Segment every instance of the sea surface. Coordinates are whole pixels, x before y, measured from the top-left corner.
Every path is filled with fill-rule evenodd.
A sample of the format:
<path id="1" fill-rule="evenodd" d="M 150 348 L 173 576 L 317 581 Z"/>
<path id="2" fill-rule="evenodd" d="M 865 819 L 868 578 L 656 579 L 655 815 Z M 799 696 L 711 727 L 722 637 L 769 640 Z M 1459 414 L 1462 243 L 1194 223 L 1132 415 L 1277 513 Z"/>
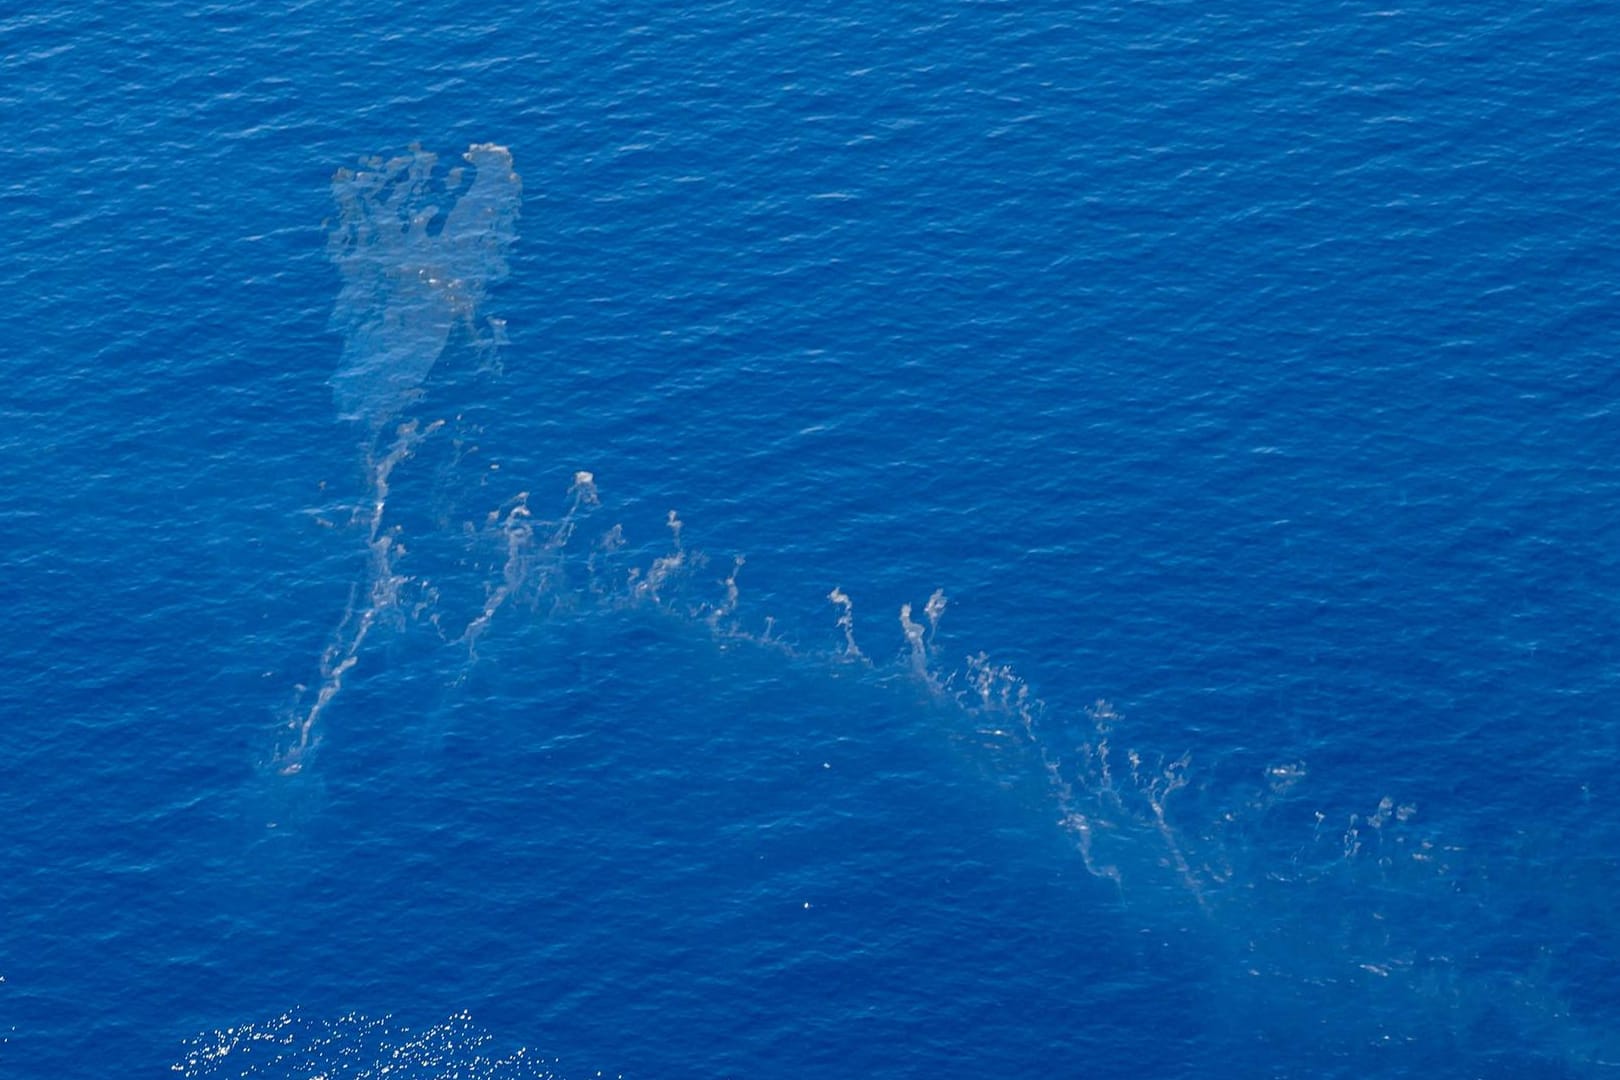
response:
<path id="1" fill-rule="evenodd" d="M 0 10 L 0 342 L 0 1076 L 213 1078 L 1502 1077 L 1620 1077 L 1620 107 L 1620 7 L 1597 3 L 795 2 L 742 0 L 501 5 L 134 1 Z"/>

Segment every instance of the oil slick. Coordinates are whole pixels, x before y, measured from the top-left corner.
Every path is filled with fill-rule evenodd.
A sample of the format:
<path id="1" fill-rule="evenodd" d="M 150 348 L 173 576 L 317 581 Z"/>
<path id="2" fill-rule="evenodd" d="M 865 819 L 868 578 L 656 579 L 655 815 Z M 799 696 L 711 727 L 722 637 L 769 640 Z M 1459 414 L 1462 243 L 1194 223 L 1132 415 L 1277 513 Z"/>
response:
<path id="1" fill-rule="evenodd" d="M 343 337 L 342 359 L 331 381 L 339 418 L 359 425 L 368 491 L 358 518 L 366 525 L 367 571 L 351 588 L 345 611 L 321 657 L 315 687 L 303 687 L 272 759 L 275 770 L 287 776 L 300 772 L 318 740 L 319 722 L 359 660 L 363 645 L 381 615 L 398 604 L 404 579 L 395 567 L 403 548 L 398 530 L 385 525 L 390 476 L 443 422 L 400 421 L 459 327 L 478 350 L 491 351 L 504 340 L 501 321 L 481 316 L 488 287 L 504 278 L 520 212 L 522 185 L 507 147 L 479 142 L 462 154 L 464 163 L 439 174 L 437 156 L 416 146 L 400 158 L 371 158 L 359 170 L 339 169 L 331 184 L 337 212 L 329 237 L 328 256 L 344 280 L 329 326 Z M 482 627 L 467 629 L 469 647 Z"/>
<path id="2" fill-rule="evenodd" d="M 1223 1025 L 1278 1045 L 1310 1028 L 1311 1018 L 1348 993 L 1363 1003 L 1352 1031 L 1334 1032 L 1328 1044 L 1345 1055 L 1380 1046 L 1466 1045 L 1477 1030 L 1500 1029 L 1582 1073 L 1620 1058 L 1614 1038 L 1582 1022 L 1549 966 L 1504 964 L 1484 971 L 1443 951 L 1447 926 L 1466 924 L 1483 907 L 1514 909 L 1513 861 L 1487 868 L 1429 824 L 1405 796 L 1375 788 L 1355 812 L 1316 806 L 1312 770 L 1291 752 L 1254 764 L 1248 777 L 1220 779 L 1164 729 L 1133 728 L 1103 700 L 1084 710 L 1047 706 L 1015 669 L 979 650 L 946 660 L 938 632 L 947 604 L 943 589 L 898 611 L 898 640 L 886 646 L 857 632 L 856 601 L 842 587 L 831 588 L 825 639 L 807 644 L 744 602 L 739 555 L 717 573 L 687 537 L 685 522 L 670 509 L 665 547 L 630 550 L 623 525 L 597 523 L 602 504 L 592 472 L 575 470 L 558 514 L 545 521 L 528 489 L 487 501 L 460 534 L 484 555 L 460 607 L 400 569 L 406 537 L 388 512 L 391 479 L 443 425 L 408 416 L 434 366 L 459 331 L 476 351 L 501 344 L 500 324 L 482 313 L 488 287 L 506 275 L 522 188 L 505 148 L 477 143 L 442 177 L 433 156 L 420 150 L 338 174 L 332 185 L 338 211 L 329 252 L 344 281 L 331 323 L 345 341 L 332 389 L 339 416 L 358 427 L 367 491 L 353 524 L 363 535 L 367 565 L 319 662 L 319 676 L 286 718 L 272 765 L 281 776 L 305 771 L 328 713 L 385 613 L 424 618 L 466 673 L 515 607 L 566 611 L 633 607 L 658 613 L 721 644 L 811 661 L 823 670 L 910 688 L 936 706 L 954 738 L 1028 781 L 1099 892 L 1134 922 L 1200 928 L 1222 971 L 1239 971 Z M 1520 931 L 1504 924 L 1495 943 L 1509 956 Z M 1458 886 L 1504 893 L 1486 905 Z M 194 1060 L 214 1070 L 229 1049 Z M 425 598 L 415 608 L 402 598 L 412 586 Z"/>
<path id="3" fill-rule="evenodd" d="M 477 344 L 499 344 L 501 322 L 478 322 L 488 286 L 507 277 L 507 252 L 515 240 L 523 188 L 508 149 L 490 142 L 472 145 L 462 156 L 466 164 L 436 176 L 437 156 L 415 147 L 407 155 L 389 160 L 373 159 L 361 170 L 340 169 L 331 186 L 338 212 L 329 238 L 328 255 L 344 281 L 329 327 L 344 338 L 342 359 L 331 381 L 339 416 L 365 425 L 373 438 L 419 396 L 421 386 L 460 325 Z"/>

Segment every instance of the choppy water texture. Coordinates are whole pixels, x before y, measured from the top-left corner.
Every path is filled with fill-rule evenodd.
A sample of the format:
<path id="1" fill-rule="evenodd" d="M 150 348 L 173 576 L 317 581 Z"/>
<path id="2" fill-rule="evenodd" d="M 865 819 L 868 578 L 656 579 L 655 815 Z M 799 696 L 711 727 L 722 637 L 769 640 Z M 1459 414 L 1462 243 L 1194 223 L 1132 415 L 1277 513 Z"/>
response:
<path id="1" fill-rule="evenodd" d="M 159 4 L 0 17 L 0 129 L 15 152 L 0 198 L 12 301 L 0 316 L 13 360 L 0 434 L 7 607 L 0 848 L 0 1071 L 25 1077 L 165 1072 L 194 1077 L 1606 1076 L 1620 1071 L 1619 849 L 1615 352 L 1618 15 L 1598 5 L 1392 8 L 1297 4 L 1221 12 L 1183 5 L 579 6 L 523 12 L 298 4 L 193 10 Z"/>

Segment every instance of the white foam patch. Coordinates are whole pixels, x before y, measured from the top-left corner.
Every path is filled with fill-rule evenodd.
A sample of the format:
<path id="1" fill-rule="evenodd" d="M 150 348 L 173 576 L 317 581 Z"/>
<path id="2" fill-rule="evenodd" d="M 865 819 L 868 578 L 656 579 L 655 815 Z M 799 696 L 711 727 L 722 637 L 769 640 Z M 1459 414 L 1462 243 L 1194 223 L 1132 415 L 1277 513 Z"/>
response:
<path id="1" fill-rule="evenodd" d="M 308 1018 L 295 1010 L 265 1021 L 253 1022 L 202 1033 L 186 1042 L 183 1054 L 170 1069 L 184 1078 L 240 1078 L 244 1080 L 374 1080 L 385 1077 L 397 1080 L 567 1080 L 555 1070 L 556 1060 L 548 1061 L 524 1047 L 504 1052 L 494 1049 L 494 1037 L 474 1023 L 469 1012 L 456 1013 L 440 1023 L 415 1030 L 388 1017 L 374 1018 L 354 1013 L 329 1020 Z"/>

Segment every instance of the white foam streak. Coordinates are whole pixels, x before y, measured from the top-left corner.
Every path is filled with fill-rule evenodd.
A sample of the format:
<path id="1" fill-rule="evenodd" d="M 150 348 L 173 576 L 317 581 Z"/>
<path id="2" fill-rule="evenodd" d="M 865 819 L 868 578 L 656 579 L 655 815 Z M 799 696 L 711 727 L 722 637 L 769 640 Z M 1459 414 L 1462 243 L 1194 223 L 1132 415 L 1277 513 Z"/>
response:
<path id="1" fill-rule="evenodd" d="M 827 599 L 841 609 L 836 624 L 843 634 L 845 643 L 843 654 L 846 659 L 865 659 L 863 654 L 856 643 L 854 635 L 853 604 L 849 596 L 840 588 L 835 586 L 829 593 Z"/>
<path id="2" fill-rule="evenodd" d="M 740 596 L 737 577 L 746 560 L 739 554 L 734 560 L 731 572 L 721 583 L 725 589 L 724 600 L 712 610 L 707 620 L 711 632 L 718 634 L 722 633 L 735 634 L 738 629 L 736 623 L 730 619 L 735 614 Z M 724 619 L 725 627 L 721 625 Z"/>
<path id="3" fill-rule="evenodd" d="M 575 473 L 573 485 L 568 490 L 570 503 L 563 517 L 554 524 L 544 542 L 536 548 L 535 541 L 536 529 L 528 504 L 528 492 L 522 492 L 511 501 L 502 519 L 499 513 L 492 515 L 503 538 L 505 553 L 501 582 L 489 589 L 483 609 L 467 626 L 458 640 L 467 646 L 469 663 L 476 659 L 476 645 L 500 609 L 515 595 L 522 593 L 538 596 L 563 592 L 564 551 L 575 533 L 581 517 L 600 504 L 592 473 L 583 470 Z"/>
<path id="4" fill-rule="evenodd" d="M 633 584 L 633 594 L 638 599 L 657 601 L 661 599 L 660 591 L 672 575 L 686 566 L 687 556 L 682 544 L 681 534 L 683 525 L 675 510 L 669 510 L 666 523 L 672 538 L 673 549 L 670 554 L 656 558 L 644 576 L 632 570 Z"/>
<path id="5" fill-rule="evenodd" d="M 317 722 L 342 689 L 345 676 L 357 665 L 359 653 L 381 613 L 397 605 L 401 586 L 408 580 L 394 572 L 394 556 L 404 552 L 395 535 L 384 529 L 390 478 L 397 465 L 406 460 L 421 442 L 443 427 L 440 421 L 420 430 L 415 420 L 399 426 L 393 446 L 372 467 L 369 479 L 370 494 L 367 527 L 368 574 L 363 589 L 364 605 L 356 604 L 363 590 L 351 587 L 348 605 L 331 642 L 322 654 L 319 686 L 314 700 L 303 714 L 288 723 L 293 738 L 274 757 L 278 770 L 289 775 L 300 771 L 314 743 Z"/>

